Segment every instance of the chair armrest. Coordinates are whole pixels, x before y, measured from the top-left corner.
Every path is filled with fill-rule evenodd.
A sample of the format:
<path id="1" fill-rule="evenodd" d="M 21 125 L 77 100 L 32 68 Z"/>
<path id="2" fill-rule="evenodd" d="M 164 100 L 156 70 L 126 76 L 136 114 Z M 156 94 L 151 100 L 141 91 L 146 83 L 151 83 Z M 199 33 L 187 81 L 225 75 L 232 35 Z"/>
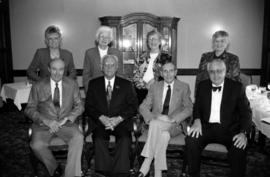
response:
<path id="1" fill-rule="evenodd" d="M 137 115 L 133 117 L 133 132 L 135 137 L 138 138 L 141 136 L 144 128 L 145 123 L 142 116 L 138 113 Z"/>

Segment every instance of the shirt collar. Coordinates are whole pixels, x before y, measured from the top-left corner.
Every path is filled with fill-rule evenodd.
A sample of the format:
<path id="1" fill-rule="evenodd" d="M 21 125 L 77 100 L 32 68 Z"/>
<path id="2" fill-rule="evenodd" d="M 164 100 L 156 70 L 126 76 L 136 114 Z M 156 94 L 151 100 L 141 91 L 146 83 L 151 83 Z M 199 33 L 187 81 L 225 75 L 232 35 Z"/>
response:
<path id="1" fill-rule="evenodd" d="M 51 77 L 50 80 L 51 84 L 55 87 L 56 86 L 56 82 L 54 80 L 53 81 Z M 61 79 L 58 83 L 58 86 L 62 85 L 62 81 Z"/>
<path id="2" fill-rule="evenodd" d="M 164 81 L 164 87 L 167 88 L 168 86 L 169 85 L 170 85 L 171 89 L 172 89 L 174 85 L 174 80 L 173 82 L 169 84 L 167 83 Z"/>
<path id="3" fill-rule="evenodd" d="M 105 86 L 107 87 L 108 82 L 110 81 L 110 84 L 112 87 L 113 88 L 115 80 L 115 75 L 113 78 L 109 80 L 105 77 L 104 76 L 105 80 Z"/>

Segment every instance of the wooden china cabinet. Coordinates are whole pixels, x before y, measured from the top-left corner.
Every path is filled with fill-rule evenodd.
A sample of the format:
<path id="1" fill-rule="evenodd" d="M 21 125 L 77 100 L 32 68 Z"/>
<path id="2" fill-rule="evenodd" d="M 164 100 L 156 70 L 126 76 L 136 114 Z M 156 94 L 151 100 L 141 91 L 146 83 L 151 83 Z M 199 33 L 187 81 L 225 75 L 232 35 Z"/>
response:
<path id="1" fill-rule="evenodd" d="M 133 13 L 123 16 L 105 16 L 99 18 L 101 25 L 109 26 L 113 28 L 114 36 L 113 47 L 119 49 L 123 54 L 124 71 L 128 77 L 132 77 L 133 73 L 133 68 L 134 62 L 143 51 L 147 50 L 146 41 L 146 37 L 147 33 L 154 29 L 160 32 L 163 36 L 161 49 L 165 52 L 169 53 L 172 57 L 174 63 L 176 64 L 177 50 L 177 25 L 180 18 L 172 17 L 166 17 L 156 16 L 152 14 L 146 13 Z"/>

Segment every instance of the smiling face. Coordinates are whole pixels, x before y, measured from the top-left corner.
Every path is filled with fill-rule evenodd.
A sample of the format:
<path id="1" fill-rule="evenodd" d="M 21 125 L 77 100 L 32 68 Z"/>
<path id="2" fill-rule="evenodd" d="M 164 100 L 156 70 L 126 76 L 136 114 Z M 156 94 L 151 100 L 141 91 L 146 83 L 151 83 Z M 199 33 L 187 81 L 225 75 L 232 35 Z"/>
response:
<path id="1" fill-rule="evenodd" d="M 210 79 L 214 85 L 218 86 L 219 85 L 223 83 L 226 75 L 226 66 L 224 62 L 218 59 L 219 60 L 215 60 L 210 63 L 208 63 L 207 68 Z"/>
<path id="2" fill-rule="evenodd" d="M 62 40 L 60 35 L 57 33 L 49 33 L 51 34 L 46 34 L 45 42 L 48 47 L 52 49 L 56 49 L 60 47 L 61 41 Z"/>
<path id="3" fill-rule="evenodd" d="M 98 37 L 98 41 L 97 39 L 98 43 L 98 45 L 102 48 L 106 48 L 108 46 L 112 39 L 111 40 L 111 35 L 109 31 L 104 31 L 100 32 L 100 33 Z"/>
<path id="4" fill-rule="evenodd" d="M 153 33 L 155 34 L 149 36 L 148 39 L 148 45 L 151 51 L 155 51 L 159 50 L 160 44 L 161 46 L 161 41 L 160 37 L 157 33 Z"/>
<path id="5" fill-rule="evenodd" d="M 56 82 L 60 82 L 58 81 L 62 80 L 64 74 L 65 64 L 63 61 L 64 60 L 59 59 L 55 59 L 52 61 L 51 62 L 48 69 L 49 69 L 49 71 L 51 75 L 51 79 L 55 81 Z"/>
<path id="6" fill-rule="evenodd" d="M 228 45 L 228 38 L 224 36 L 219 36 L 213 39 L 212 47 L 213 45 L 213 50 L 221 53 L 225 51 L 227 49 Z"/>
<path id="7" fill-rule="evenodd" d="M 115 75 L 117 71 L 118 67 L 117 59 L 116 59 L 112 56 L 107 55 L 107 56 L 104 57 L 103 62 L 102 68 L 104 73 L 104 75 L 108 80 L 112 79 Z"/>
<path id="8" fill-rule="evenodd" d="M 165 82 L 169 84 L 173 82 L 176 76 L 177 72 L 173 63 L 167 63 L 163 65 L 162 68 L 161 74 L 164 79 Z"/>

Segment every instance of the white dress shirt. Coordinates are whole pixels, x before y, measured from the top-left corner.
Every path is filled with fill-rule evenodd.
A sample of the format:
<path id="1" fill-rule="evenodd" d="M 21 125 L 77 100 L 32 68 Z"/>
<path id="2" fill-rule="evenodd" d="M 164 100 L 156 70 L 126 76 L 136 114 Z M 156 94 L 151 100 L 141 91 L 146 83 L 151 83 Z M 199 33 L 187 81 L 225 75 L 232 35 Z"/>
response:
<path id="1" fill-rule="evenodd" d="M 213 87 L 217 87 L 221 86 L 221 90 L 219 92 L 218 90 L 214 91 L 212 89 L 211 104 L 211 110 L 210 114 L 209 123 L 220 123 L 220 111 L 222 96 L 223 95 L 224 81 L 221 85 L 217 86 L 212 84 Z"/>
<path id="2" fill-rule="evenodd" d="M 52 96 L 52 100 L 55 99 L 53 98 L 56 85 L 56 82 L 54 80 L 50 79 L 50 83 Z M 58 82 L 58 86 L 60 95 L 60 108 L 62 105 L 62 80 Z"/>
<path id="3" fill-rule="evenodd" d="M 98 48 L 101 60 L 101 64 L 102 62 L 102 60 L 105 55 L 107 55 L 108 51 L 108 47 L 104 50 L 99 47 Z"/>
<path id="4" fill-rule="evenodd" d="M 113 78 L 109 80 L 105 77 L 104 76 L 105 80 L 105 90 L 107 90 L 108 83 L 110 80 L 110 83 L 112 91 L 113 91 L 115 79 L 115 77 L 113 77 Z"/>
<path id="5" fill-rule="evenodd" d="M 171 92 L 170 102 L 171 104 L 173 90 L 174 82 L 173 80 L 173 82 L 169 84 L 167 83 L 164 81 L 164 84 L 162 98 L 162 108 L 166 97 L 166 96 L 168 88 L 168 87 L 170 84 Z"/>
<path id="6" fill-rule="evenodd" d="M 159 54 L 160 53 L 150 53 L 150 57 L 147 69 L 145 73 L 144 72 L 143 81 L 145 81 L 147 83 L 152 79 L 154 78 L 153 67 L 154 62 L 157 57 Z"/>

